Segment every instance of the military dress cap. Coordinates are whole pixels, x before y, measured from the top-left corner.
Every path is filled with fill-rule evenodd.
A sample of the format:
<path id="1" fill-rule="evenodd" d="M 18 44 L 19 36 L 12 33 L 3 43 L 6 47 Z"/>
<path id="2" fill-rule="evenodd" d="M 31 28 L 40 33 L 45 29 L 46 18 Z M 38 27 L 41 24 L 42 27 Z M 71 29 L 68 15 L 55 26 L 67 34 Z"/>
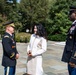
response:
<path id="1" fill-rule="evenodd" d="M 8 26 L 15 27 L 15 26 L 13 21 L 8 21 L 10 22 L 6 22 L 6 23 L 2 25 L 4 26 Z"/>
<path id="2" fill-rule="evenodd" d="M 69 9 L 70 7 L 69 15 L 70 15 L 75 12 L 76 12 L 76 6 L 70 6 Z"/>
<path id="3" fill-rule="evenodd" d="M 70 10 L 76 10 L 76 6 L 70 6 Z"/>

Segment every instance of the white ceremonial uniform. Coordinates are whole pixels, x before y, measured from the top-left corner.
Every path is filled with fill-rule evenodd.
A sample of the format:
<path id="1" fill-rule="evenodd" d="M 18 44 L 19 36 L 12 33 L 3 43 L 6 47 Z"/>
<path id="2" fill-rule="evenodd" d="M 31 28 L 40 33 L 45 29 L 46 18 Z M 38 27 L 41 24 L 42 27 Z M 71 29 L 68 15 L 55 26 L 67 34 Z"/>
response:
<path id="1" fill-rule="evenodd" d="M 42 61 L 42 53 L 44 53 L 46 51 L 47 47 L 47 40 L 42 37 L 40 37 L 34 34 L 32 34 L 30 40 L 30 42 L 27 48 L 27 52 L 29 52 L 29 49 L 31 51 L 32 55 L 32 57 L 29 57 L 28 55 L 27 64 L 27 73 L 31 75 L 43 75 Z"/>

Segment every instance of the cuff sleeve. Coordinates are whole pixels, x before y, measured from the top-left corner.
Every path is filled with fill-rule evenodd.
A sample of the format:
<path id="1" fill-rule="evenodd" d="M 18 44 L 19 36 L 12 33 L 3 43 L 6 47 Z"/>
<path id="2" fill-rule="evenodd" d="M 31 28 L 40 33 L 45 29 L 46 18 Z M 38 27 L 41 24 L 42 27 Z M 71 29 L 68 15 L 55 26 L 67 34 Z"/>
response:
<path id="1" fill-rule="evenodd" d="M 41 48 L 38 48 L 37 46 L 37 51 L 33 52 L 32 51 L 32 56 L 37 56 L 43 54 L 47 49 L 47 42 L 44 38 L 42 41 Z"/>
<path id="2" fill-rule="evenodd" d="M 71 57 L 70 62 L 75 63 L 76 65 L 76 58 L 75 57 Z"/>

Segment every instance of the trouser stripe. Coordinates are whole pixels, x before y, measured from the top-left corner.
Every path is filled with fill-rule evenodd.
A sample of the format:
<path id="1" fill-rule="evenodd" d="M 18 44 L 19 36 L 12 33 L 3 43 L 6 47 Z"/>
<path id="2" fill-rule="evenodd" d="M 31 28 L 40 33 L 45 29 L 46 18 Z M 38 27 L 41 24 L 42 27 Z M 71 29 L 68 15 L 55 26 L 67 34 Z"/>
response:
<path id="1" fill-rule="evenodd" d="M 9 67 L 7 67 L 7 71 L 6 75 L 9 75 Z"/>

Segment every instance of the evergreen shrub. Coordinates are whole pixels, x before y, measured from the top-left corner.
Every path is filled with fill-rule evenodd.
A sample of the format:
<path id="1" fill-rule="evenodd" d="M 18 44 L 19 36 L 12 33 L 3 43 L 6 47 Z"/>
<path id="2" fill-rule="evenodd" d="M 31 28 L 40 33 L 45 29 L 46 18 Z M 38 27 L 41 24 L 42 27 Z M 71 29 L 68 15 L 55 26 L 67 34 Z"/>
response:
<path id="1" fill-rule="evenodd" d="M 30 36 L 32 34 L 22 32 L 21 33 L 17 33 L 15 34 L 15 38 L 16 42 L 22 42 L 26 43 L 29 42 Z"/>
<path id="2" fill-rule="evenodd" d="M 66 35 L 58 34 L 54 34 L 56 35 L 50 35 L 48 36 L 48 40 L 55 41 L 65 41 L 66 39 Z"/>

